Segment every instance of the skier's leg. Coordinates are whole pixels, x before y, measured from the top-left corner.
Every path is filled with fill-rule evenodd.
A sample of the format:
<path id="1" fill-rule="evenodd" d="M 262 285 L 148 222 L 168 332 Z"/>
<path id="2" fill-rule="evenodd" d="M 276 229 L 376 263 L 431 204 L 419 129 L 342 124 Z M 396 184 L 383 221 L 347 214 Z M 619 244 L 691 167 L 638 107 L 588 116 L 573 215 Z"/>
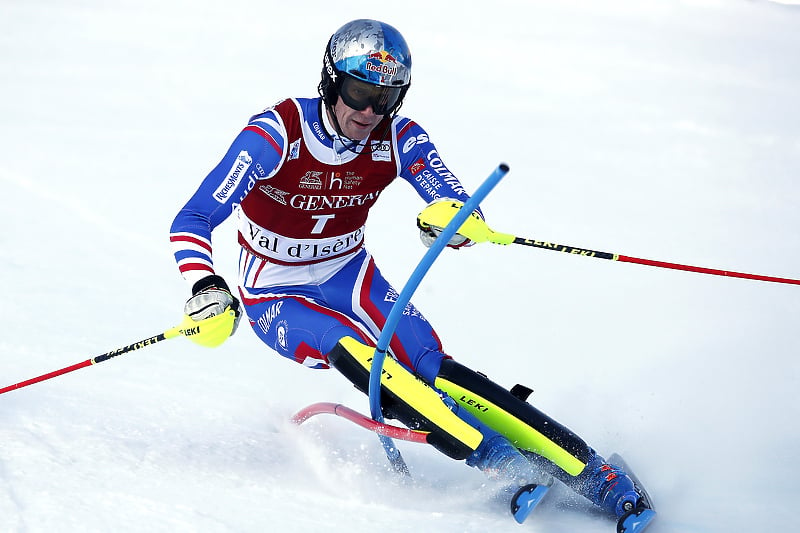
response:
<path id="1" fill-rule="evenodd" d="M 439 373 L 434 382 L 435 387 L 444 391 L 462 406 L 487 425 L 506 436 L 536 464 L 597 505 L 618 517 L 630 508 L 637 505 L 639 498 L 632 480 L 620 467 L 609 464 L 580 438 L 568 429 L 531 405 L 521 397 L 501 387 L 484 376 L 452 360 L 443 360 Z"/>
<path id="2" fill-rule="evenodd" d="M 430 432 L 427 441 L 445 454 L 457 460 L 466 459 L 481 443 L 483 436 L 480 431 L 454 415 L 444 402 L 439 394 L 408 371 L 392 358 L 388 356 L 384 362 L 381 389 L 381 406 L 384 416 L 399 420 L 410 428 Z M 362 392 L 368 395 L 370 370 L 375 348 L 362 343 L 350 337 L 343 337 L 327 356 L 327 360 Z"/>
<path id="3" fill-rule="evenodd" d="M 451 397 L 485 423 L 506 435 L 519 448 L 531 451 L 548 459 L 564 471 L 573 476 L 577 476 L 591 460 L 593 451 L 583 440 L 568 429 L 531 405 L 482 375 L 453 360 L 449 359 L 442 362 L 439 372 L 433 384 Z"/>
<path id="4" fill-rule="evenodd" d="M 380 273 L 369 255 L 362 251 L 324 282 L 315 286 L 264 287 L 243 289 L 242 299 L 254 330 L 263 341 L 282 355 L 313 368 L 335 367 L 361 390 L 367 393 L 371 359 L 374 354 L 374 344 L 398 295 Z M 447 396 L 429 386 L 439 371 L 441 361 L 447 358 L 432 327 L 410 303 L 405 309 L 389 345 L 393 357 L 386 358 L 383 375 L 392 375 L 382 386 L 381 401 L 385 416 L 399 420 L 411 428 L 429 431 L 428 442 L 451 458 L 460 459 L 496 478 L 512 484 L 523 485 L 540 478 L 541 474 L 505 437 L 481 422 Z M 525 513 L 514 513 L 517 520 Z"/>
<path id="5" fill-rule="evenodd" d="M 466 459 L 466 463 L 483 471 L 491 478 L 505 481 L 519 486 L 542 481 L 542 475 L 505 437 L 479 420 L 449 397 L 440 393 L 411 373 L 391 357 L 387 357 L 384 362 L 381 384 L 381 405 L 384 416 L 396 419 L 411 428 L 430 432 L 427 441 L 447 456 L 458 460 Z M 368 393 L 370 368 L 375 348 L 345 336 L 327 356 L 328 361 L 362 392 Z"/>
<path id="6" fill-rule="evenodd" d="M 347 312 L 365 326 L 375 339 L 379 338 L 400 294 L 383 276 L 375 262 L 367 253 L 361 257 L 328 281 L 323 287 L 327 301 L 338 309 L 349 308 Z M 388 348 L 394 358 L 407 369 L 421 377 L 430 384 L 438 372 L 441 360 L 446 357 L 443 351 L 441 342 L 432 325 L 410 301 L 405 307 L 390 338 Z"/>
<path id="7" fill-rule="evenodd" d="M 342 336 L 351 336 L 367 342 L 368 337 L 357 322 L 345 314 L 329 308 L 322 304 L 312 295 L 303 293 L 296 287 L 277 287 L 256 292 L 252 291 L 242 299 L 251 327 L 262 342 L 280 355 L 310 368 L 325 369 L 329 368 L 326 354 L 333 348 Z"/>

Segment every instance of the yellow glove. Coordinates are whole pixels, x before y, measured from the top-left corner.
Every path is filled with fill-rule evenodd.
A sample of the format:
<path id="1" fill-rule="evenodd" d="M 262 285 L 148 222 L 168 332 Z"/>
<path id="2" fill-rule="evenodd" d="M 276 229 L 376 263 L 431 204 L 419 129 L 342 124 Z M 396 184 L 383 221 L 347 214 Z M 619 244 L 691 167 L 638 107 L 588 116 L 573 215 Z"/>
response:
<path id="1" fill-rule="evenodd" d="M 459 200 L 447 199 L 440 199 L 429 204 L 417 217 L 417 224 L 420 230 L 420 237 L 425 245 L 429 247 L 461 208 L 465 204 Z M 477 243 L 489 241 L 501 244 L 509 244 L 514 241 L 514 236 L 495 232 L 490 229 L 478 212 L 472 212 L 447 245 L 456 248 L 470 245 Z"/>
<path id="2" fill-rule="evenodd" d="M 229 307 L 223 313 L 198 321 L 196 321 L 188 315 L 184 315 L 183 321 L 178 327 L 179 332 L 193 342 L 204 347 L 216 347 L 220 345 L 232 335 L 235 330 L 238 323 L 238 316 L 234 310 Z"/>
<path id="3" fill-rule="evenodd" d="M 240 303 L 231 293 L 224 279 L 216 275 L 210 275 L 196 282 L 192 289 L 193 296 L 187 301 L 184 307 L 185 318 L 180 327 L 181 333 L 197 344 L 208 347 L 217 347 L 236 331 L 240 317 Z"/>

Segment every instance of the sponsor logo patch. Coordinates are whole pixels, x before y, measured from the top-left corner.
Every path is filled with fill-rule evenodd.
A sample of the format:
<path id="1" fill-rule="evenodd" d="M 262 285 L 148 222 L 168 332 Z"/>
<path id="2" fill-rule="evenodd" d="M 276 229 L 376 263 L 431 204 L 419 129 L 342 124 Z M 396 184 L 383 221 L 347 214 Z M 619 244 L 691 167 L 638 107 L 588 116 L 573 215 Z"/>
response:
<path id="1" fill-rule="evenodd" d="M 371 140 L 372 158 L 373 161 L 385 161 L 387 162 L 391 161 L 391 147 L 390 143 L 383 141 L 379 141 L 373 140 L 372 142 Z"/>
<path id="2" fill-rule="evenodd" d="M 288 192 L 278 189 L 270 185 L 267 184 L 259 186 L 259 190 L 272 199 L 279 203 L 283 205 L 287 205 L 286 197 L 288 194 Z"/>
<path id="3" fill-rule="evenodd" d="M 243 150 L 239 154 L 232 165 L 226 177 L 212 195 L 219 203 L 224 204 L 229 199 L 229 195 L 235 190 L 242 180 L 253 161 L 249 153 Z"/>
<path id="4" fill-rule="evenodd" d="M 298 139 L 290 145 L 288 159 L 286 160 L 294 160 L 299 158 L 300 144 L 301 140 Z"/>
<path id="5" fill-rule="evenodd" d="M 323 184 L 321 176 L 322 176 L 323 172 L 319 171 L 307 171 L 305 175 L 300 179 L 299 184 L 299 188 L 309 189 L 313 189 L 318 190 L 322 189 Z"/>
<path id="6" fill-rule="evenodd" d="M 412 175 L 416 176 L 417 174 L 425 168 L 425 161 L 421 158 L 420 158 L 411 165 L 409 169 Z"/>

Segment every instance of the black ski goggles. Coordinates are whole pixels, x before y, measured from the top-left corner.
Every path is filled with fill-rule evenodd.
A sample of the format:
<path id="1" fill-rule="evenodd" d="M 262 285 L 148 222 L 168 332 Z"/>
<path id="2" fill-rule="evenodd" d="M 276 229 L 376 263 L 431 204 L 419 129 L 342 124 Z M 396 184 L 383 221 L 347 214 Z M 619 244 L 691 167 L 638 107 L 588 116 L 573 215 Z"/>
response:
<path id="1" fill-rule="evenodd" d="M 389 87 L 376 85 L 362 81 L 348 75 L 343 75 L 341 84 L 339 88 L 339 95 L 347 106 L 357 111 L 363 111 L 370 105 L 375 115 L 387 115 L 398 106 L 403 96 L 405 87 Z"/>

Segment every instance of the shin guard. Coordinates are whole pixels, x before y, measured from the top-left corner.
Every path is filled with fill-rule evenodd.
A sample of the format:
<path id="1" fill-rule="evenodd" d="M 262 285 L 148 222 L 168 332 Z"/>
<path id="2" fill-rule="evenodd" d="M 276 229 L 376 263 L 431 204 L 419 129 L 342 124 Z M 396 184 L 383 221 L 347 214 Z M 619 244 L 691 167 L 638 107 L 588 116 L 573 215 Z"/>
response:
<path id="1" fill-rule="evenodd" d="M 532 452 L 549 460 L 571 476 L 578 476 L 595 453 L 582 439 L 565 427 L 552 419 L 510 391 L 503 388 L 482 375 L 450 359 L 445 359 L 433 386 L 449 394 L 459 405 L 467 409 L 484 424 L 504 435 L 518 448 Z"/>
<path id="2" fill-rule="evenodd" d="M 390 357 L 385 357 L 381 379 L 381 407 L 385 417 L 397 419 L 410 428 L 429 432 L 427 442 L 449 457 L 459 460 L 464 459 L 476 449 L 483 439 L 483 435 L 475 428 L 462 420 L 447 407 L 439 393 L 414 375 Z M 361 391 L 368 395 L 370 370 L 375 349 L 361 343 L 350 337 L 344 337 L 328 355 L 329 362 Z"/>

